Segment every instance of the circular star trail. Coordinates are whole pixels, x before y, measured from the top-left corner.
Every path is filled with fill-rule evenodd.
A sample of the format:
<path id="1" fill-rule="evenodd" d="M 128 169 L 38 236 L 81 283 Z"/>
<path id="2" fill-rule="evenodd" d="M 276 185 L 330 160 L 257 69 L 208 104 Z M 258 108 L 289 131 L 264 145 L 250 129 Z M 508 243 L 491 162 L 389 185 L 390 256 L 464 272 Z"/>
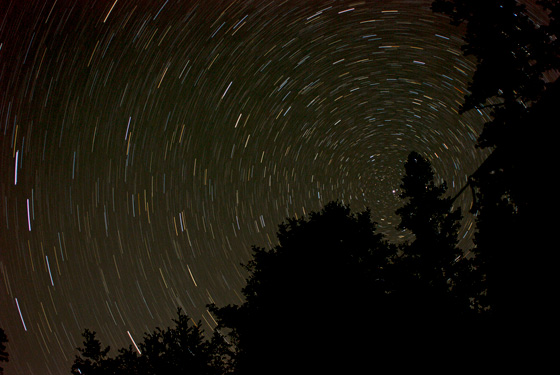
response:
<path id="1" fill-rule="evenodd" d="M 337 198 L 357 211 L 369 206 L 380 229 L 393 241 L 405 235 L 395 230 L 400 179 L 408 152 L 417 151 L 432 161 L 438 180 L 446 180 L 451 192 L 457 192 L 485 157 L 473 147 L 487 114 L 476 112 L 457 114 L 475 65 L 461 55 L 461 30 L 450 26 L 446 17 L 431 13 L 429 1 L 122 1 L 2 1 L 0 7 L 0 298 L 0 324 L 9 336 L 7 374 L 68 374 L 84 327 L 97 331 L 102 342 L 116 348 L 128 345 L 156 327 L 169 325 L 178 305 L 210 332 L 215 324 L 205 304 L 240 303 L 245 274 L 239 263 L 249 261 L 251 245 L 273 247 L 277 225 L 286 218 L 304 215 Z M 470 240 L 472 219 L 466 218 L 461 237 Z M 462 204 L 468 209 L 468 195 Z"/>

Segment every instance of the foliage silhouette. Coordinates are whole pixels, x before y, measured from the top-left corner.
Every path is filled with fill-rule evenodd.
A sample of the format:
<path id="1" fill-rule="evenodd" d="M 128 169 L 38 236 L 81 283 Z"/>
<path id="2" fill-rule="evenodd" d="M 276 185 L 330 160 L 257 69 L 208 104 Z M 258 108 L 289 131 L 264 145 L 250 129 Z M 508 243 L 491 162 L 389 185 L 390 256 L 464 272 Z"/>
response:
<path id="1" fill-rule="evenodd" d="M 400 197 L 406 200 L 405 204 L 395 212 L 402 218 L 398 228 L 411 231 L 414 235 L 414 241 L 401 245 L 402 254 L 398 260 L 398 268 L 400 275 L 396 279 L 401 290 L 409 292 L 408 300 L 421 297 L 416 308 L 417 314 L 424 310 L 431 315 L 430 320 L 438 319 L 439 324 L 450 324 L 449 319 L 456 319 L 462 314 L 470 313 L 473 307 L 471 300 L 472 296 L 471 262 L 463 256 L 463 252 L 458 246 L 457 236 L 462 216 L 459 209 L 453 209 L 452 199 L 444 196 L 447 190 L 445 182 L 437 187 L 434 182 L 434 174 L 429 162 L 416 152 L 411 152 L 405 164 L 405 175 L 402 180 Z"/>
<path id="2" fill-rule="evenodd" d="M 524 5 L 514 0 L 435 0 L 432 5 L 432 10 L 449 15 L 453 25 L 467 24 L 464 39 L 465 43 L 462 48 L 465 55 L 475 57 L 478 65 L 468 89 L 464 103 L 460 108 L 462 113 L 474 108 L 510 108 L 521 101 L 528 104 L 539 99 L 546 87 L 543 77 L 544 73 L 559 66 L 558 43 L 551 36 L 558 32 L 557 23 L 553 20 L 551 27 L 540 27 L 529 16 Z M 541 5 L 548 11 L 558 11 L 558 5 L 550 1 L 541 1 Z M 487 139 L 491 143 L 500 141 L 497 139 Z"/>
<path id="3" fill-rule="evenodd" d="M 414 240 L 398 246 L 390 243 L 377 231 L 369 210 L 353 214 L 349 207 L 339 202 L 329 202 L 320 212 L 312 212 L 306 217 L 288 219 L 278 227 L 278 245 L 269 250 L 253 247 L 253 257 L 245 267 L 249 273 L 246 286 L 241 290 L 246 300 L 240 305 L 208 306 L 218 321 L 212 340 L 204 340 L 198 326 L 188 326 L 189 319 L 178 310 L 177 328 L 164 330 L 158 328 L 138 345 L 140 354 L 130 346 L 114 358 L 109 358 L 109 347 L 103 348 L 93 332 L 85 330 L 83 347 L 72 368 L 73 374 L 177 374 L 188 371 L 198 374 L 218 374 L 231 372 L 235 374 L 282 373 L 289 371 L 325 371 L 341 365 L 347 372 L 352 368 L 368 368 L 384 366 L 402 370 L 421 367 L 422 361 L 443 363 L 475 343 L 467 337 L 481 312 L 473 307 L 472 266 L 457 247 L 457 234 L 461 213 L 453 208 L 452 199 L 446 197 L 446 184 L 436 186 L 431 163 L 413 151 L 407 161 L 401 186 L 404 205 L 396 211 L 403 218 L 398 228 L 410 230 L 414 235 Z M 225 340 L 221 332 L 227 333 L 229 340 Z"/>
<path id="4" fill-rule="evenodd" d="M 219 321 L 218 328 L 231 330 L 230 335 L 236 348 L 235 361 L 236 373 L 248 374 L 275 371 L 280 372 L 308 365 L 319 352 L 323 355 L 315 358 L 325 361 L 324 354 L 335 349 L 338 356 L 353 351 L 361 340 L 355 340 L 358 335 L 368 336 L 371 332 L 370 326 L 384 312 L 375 309 L 374 301 L 386 299 L 385 270 L 396 250 L 386 243 L 381 235 L 375 233 L 375 226 L 367 210 L 356 215 L 351 214 L 349 208 L 332 201 L 319 212 L 310 213 L 309 218 L 289 219 L 279 227 L 278 235 L 279 245 L 269 251 L 254 246 L 253 258 L 246 267 L 250 274 L 243 292 L 246 300 L 241 306 L 231 305 L 220 308 L 209 306 Z M 352 312 L 352 323 L 349 322 L 349 308 Z"/>
<path id="5" fill-rule="evenodd" d="M 519 336 L 524 331 L 537 331 L 532 326 L 537 322 L 547 325 L 544 315 L 550 309 L 548 285 L 552 285 L 552 270 L 546 270 L 542 259 L 548 255 L 538 253 L 548 248 L 547 233 L 553 232 L 552 222 L 545 220 L 549 197 L 541 191 L 547 182 L 543 171 L 551 166 L 553 145 L 550 134 L 557 121 L 556 107 L 560 101 L 560 83 L 557 79 L 560 65 L 560 2 L 546 0 L 537 2 L 548 19 L 541 26 L 532 20 L 522 3 L 512 0 L 435 0 L 432 9 L 450 16 L 453 24 L 466 23 L 464 53 L 475 57 L 478 64 L 463 105 L 462 112 L 475 108 L 491 107 L 491 120 L 486 124 L 478 140 L 478 147 L 492 149 L 491 155 L 471 177 L 470 183 L 476 192 L 473 210 L 477 220 L 474 255 L 476 269 L 482 282 L 477 298 L 491 315 L 497 336 L 510 335 Z M 510 328 L 513 323 L 519 328 L 513 334 Z"/>
<path id="6" fill-rule="evenodd" d="M 373 309 L 372 298 L 384 298 L 384 270 L 395 250 L 386 244 L 381 235 L 374 233 L 375 225 L 371 220 L 369 210 L 352 216 L 348 207 L 333 202 L 326 205 L 321 212 L 310 213 L 309 218 L 289 219 L 279 227 L 278 235 L 279 245 L 270 251 L 255 247 L 253 257 L 246 267 L 250 274 L 243 292 L 247 301 L 240 306 L 209 307 L 219 321 L 218 327 L 230 329 L 236 351 L 235 358 L 235 372 L 246 374 L 275 371 L 279 372 L 304 366 L 313 358 L 311 351 L 322 352 L 323 356 L 334 348 L 338 355 L 356 345 L 355 336 L 359 331 L 366 336 L 378 313 Z M 349 307 L 354 312 L 353 321 L 347 321 Z M 340 347 L 342 341 L 347 348 Z"/>
<path id="7" fill-rule="evenodd" d="M 403 217 L 401 228 L 410 229 L 415 235 L 415 240 L 398 248 L 379 234 L 368 210 L 353 215 L 349 207 L 337 202 L 330 202 L 319 212 L 312 212 L 308 218 L 289 219 L 278 228 L 278 245 L 269 251 L 253 247 L 253 259 L 245 266 L 249 273 L 246 287 L 242 290 L 245 300 L 244 304 L 221 307 L 210 305 L 210 311 L 217 317 L 218 329 L 228 329 L 235 348 L 235 374 L 253 374 L 274 371 L 280 373 L 307 364 L 315 371 L 339 364 L 371 367 L 374 360 L 377 366 L 390 364 L 393 368 L 419 365 L 416 361 L 402 362 L 402 357 L 426 360 L 452 354 L 465 337 L 466 328 L 475 313 L 472 307 L 472 290 L 462 285 L 470 281 L 470 265 L 457 247 L 457 232 L 461 216 L 459 211 L 453 210 L 451 199 L 443 197 L 445 186 L 435 186 L 430 163 L 416 153 L 412 153 L 406 165 L 402 197 L 410 200 L 397 212 Z M 301 332 L 300 322 L 305 323 L 305 331 Z M 283 356 L 289 347 L 289 357 Z"/>
<path id="8" fill-rule="evenodd" d="M 143 342 L 138 343 L 139 354 L 137 350 L 131 346 L 119 349 L 116 358 L 109 357 L 110 347 L 103 348 L 95 333 L 86 329 L 83 334 L 84 339 L 83 346 L 78 348 L 80 354 L 76 356 L 72 369 L 72 374 L 94 375 L 121 374 L 153 375 L 158 374 L 199 374 L 210 375 L 227 373 L 229 364 L 229 346 L 217 331 L 210 340 L 204 339 L 200 324 L 189 324 L 190 318 L 179 309 L 177 310 L 178 318 L 173 320 L 175 327 L 164 329 L 157 328 L 151 333 L 145 334 Z"/>
<path id="9" fill-rule="evenodd" d="M 3 329 L 1 327 L 0 330 L 0 363 L 3 362 L 9 362 L 9 355 L 7 351 L 6 350 L 6 345 L 9 341 Z M 0 375 L 3 374 L 4 369 L 0 365 Z"/>

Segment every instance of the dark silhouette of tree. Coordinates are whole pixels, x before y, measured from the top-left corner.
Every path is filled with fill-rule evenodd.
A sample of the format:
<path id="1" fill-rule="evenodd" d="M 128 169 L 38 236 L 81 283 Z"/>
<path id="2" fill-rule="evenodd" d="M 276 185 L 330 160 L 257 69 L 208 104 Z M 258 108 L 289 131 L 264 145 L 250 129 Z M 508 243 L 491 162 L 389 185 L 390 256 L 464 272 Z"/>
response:
<path id="1" fill-rule="evenodd" d="M 337 202 L 328 203 L 320 212 L 312 212 L 308 218 L 290 219 L 279 227 L 277 246 L 270 250 L 253 247 L 253 259 L 245 266 L 249 273 L 246 286 L 242 291 L 246 301 L 242 305 L 210 306 L 210 311 L 217 317 L 218 329 L 228 329 L 235 349 L 235 374 L 280 373 L 296 369 L 320 372 L 337 365 L 360 367 L 364 370 L 389 366 L 394 370 L 424 367 L 423 361 L 445 362 L 473 343 L 472 339 L 463 342 L 476 312 L 472 307 L 470 264 L 457 247 L 457 232 L 461 216 L 459 210 L 453 210 L 451 198 L 444 198 L 445 186 L 435 186 L 430 164 L 417 153 L 412 153 L 406 166 L 407 174 L 403 179 L 403 195 L 409 201 L 397 212 L 403 217 L 402 228 L 410 229 L 416 235 L 416 240 L 398 249 L 377 232 L 368 210 L 353 215 L 348 207 Z"/>
<path id="2" fill-rule="evenodd" d="M 405 164 L 405 175 L 402 179 L 400 198 L 405 199 L 405 204 L 395 211 L 402 218 L 398 228 L 409 230 L 414 236 L 414 240 L 400 246 L 402 253 L 398 261 L 400 275 L 396 280 L 402 292 L 408 294 L 406 298 L 410 302 L 416 300 L 418 304 L 415 308 L 419 317 L 422 316 L 421 311 L 426 315 L 423 319 L 435 320 L 438 325 L 447 324 L 460 318 L 471 310 L 472 303 L 471 299 L 472 295 L 471 265 L 469 260 L 464 258 L 463 252 L 458 246 L 458 232 L 462 216 L 459 209 L 453 209 L 453 199 L 445 196 L 447 189 L 445 182 L 437 187 L 434 181 L 434 173 L 430 163 L 416 152 L 411 152 Z"/>
<path id="3" fill-rule="evenodd" d="M 558 30 L 556 20 L 552 19 L 551 27 L 540 27 L 528 15 L 524 5 L 514 0 L 434 0 L 432 10 L 449 15 L 454 25 L 466 24 L 463 49 L 465 55 L 476 57 L 477 67 L 460 110 L 464 112 L 474 108 L 505 108 L 509 110 L 521 103 L 528 105 L 539 99 L 547 87 L 542 75 L 551 69 L 557 69 L 559 65 L 559 43 L 552 37 Z M 558 5 L 551 1 L 540 1 L 545 10 L 558 12 Z M 500 136 L 505 136 L 504 132 L 499 132 L 499 137 L 490 137 L 484 141 L 492 143 L 499 142 Z M 500 113 L 496 113 L 494 118 L 499 118 Z M 493 126 L 490 122 L 487 127 Z"/>
<path id="4" fill-rule="evenodd" d="M 3 362 L 8 362 L 9 360 L 9 355 L 7 351 L 6 350 L 6 345 L 9 341 L 3 329 L 1 327 L 0 329 L 0 363 Z M 0 374 L 3 374 L 4 369 L 0 365 Z"/>
<path id="5" fill-rule="evenodd" d="M 110 347 L 102 348 L 100 341 L 95 338 L 96 332 L 86 329 L 82 335 L 84 338 L 83 347 L 78 348 L 80 355 L 76 356 L 74 364 L 72 367 L 72 374 L 83 374 L 100 375 L 106 373 L 113 373 L 113 360 L 108 357 L 108 352 L 110 351 Z"/>
<path id="6" fill-rule="evenodd" d="M 415 269 L 414 273 L 428 278 L 433 285 L 441 284 L 440 289 L 448 290 L 448 281 L 451 277 L 451 283 L 455 282 L 456 275 L 451 269 L 453 264 L 462 257 L 462 252 L 457 246 L 458 242 L 457 236 L 460 225 L 461 214 L 460 209 L 453 210 L 452 198 L 444 198 L 447 188 L 445 183 L 439 186 L 435 186 L 434 173 L 429 162 L 416 152 L 411 152 L 405 164 L 405 175 L 402 180 L 400 197 L 408 201 L 395 212 L 402 218 L 398 228 L 410 230 L 415 236 L 414 242 L 403 245 L 404 252 L 403 259 L 413 261 Z"/>
<path id="7" fill-rule="evenodd" d="M 416 152 L 411 152 L 405 164 L 405 174 L 402 179 L 400 196 L 403 200 L 403 205 L 395 211 L 401 219 L 398 229 L 407 230 L 413 235 L 413 239 L 399 245 L 399 255 L 394 261 L 391 278 L 394 316 L 401 322 L 397 330 L 404 339 L 401 347 L 407 357 L 432 358 L 437 354 L 439 363 L 456 357 L 458 353 L 468 350 L 478 341 L 478 322 L 481 311 L 476 308 L 476 286 L 478 281 L 472 270 L 472 262 L 464 256 L 463 251 L 458 246 L 458 232 L 462 216 L 460 210 L 453 207 L 453 199 L 446 196 L 447 188 L 445 181 L 436 186 L 433 170 L 429 161 Z"/>
<path id="8" fill-rule="evenodd" d="M 346 365 L 368 363 L 374 351 L 387 344 L 383 331 L 389 328 L 378 322 L 388 315 L 384 301 L 388 299 L 386 287 L 386 269 L 396 249 L 386 243 L 382 236 L 376 232 L 368 210 L 354 215 L 348 207 L 332 201 L 319 212 L 312 212 L 308 218 L 290 219 L 279 226 L 278 237 L 279 245 L 268 251 L 254 246 L 253 257 L 246 267 L 250 274 L 243 292 L 246 300 L 241 306 L 229 305 L 221 308 L 211 305 L 210 310 L 217 317 L 219 329 L 229 329 L 235 349 L 235 374 L 275 373 L 324 369 L 335 364 L 343 358 Z"/>
<path id="9" fill-rule="evenodd" d="M 434 11 L 449 15 L 453 24 L 466 24 L 463 50 L 466 55 L 476 57 L 477 67 L 460 111 L 464 112 L 476 108 L 490 108 L 491 120 L 486 124 L 478 140 L 478 147 L 492 149 L 492 155 L 475 174 L 473 181 L 481 195 L 488 194 L 497 196 L 489 200 L 480 199 L 478 210 L 484 205 L 493 202 L 498 206 L 502 200 L 512 206 L 518 216 L 529 217 L 538 203 L 542 203 L 539 184 L 533 182 L 539 180 L 536 166 L 542 166 L 551 154 L 550 129 L 556 124 L 554 116 L 546 117 L 555 113 L 559 90 L 557 78 L 560 65 L 560 2 L 546 0 L 537 2 L 548 19 L 546 24 L 539 25 L 528 15 L 524 5 L 514 0 L 435 0 L 432 7 Z"/>
<path id="10" fill-rule="evenodd" d="M 435 0 L 432 10 L 449 15 L 453 24 L 466 24 L 464 54 L 476 57 L 477 67 L 460 112 L 476 108 L 490 108 L 491 120 L 486 124 L 478 139 L 478 147 L 490 149 L 491 154 L 472 176 L 469 182 L 475 193 L 473 209 L 478 224 L 475 239 L 475 266 L 482 279 L 479 300 L 486 308 L 492 318 L 489 325 L 501 342 L 509 341 L 517 345 L 522 341 L 527 341 L 526 336 L 545 329 L 549 322 L 545 317 L 551 308 L 549 296 L 553 270 L 547 269 L 548 233 L 553 232 L 552 222 L 546 219 L 550 196 L 542 192 L 547 183 L 545 171 L 552 168 L 552 130 L 557 122 L 557 106 L 560 101 L 558 75 L 560 64 L 560 1 L 537 1 L 547 19 L 543 24 L 538 24 L 528 15 L 524 5 L 514 0 Z"/>
<path id="11" fill-rule="evenodd" d="M 227 373 L 229 364 L 229 346 L 221 335 L 216 331 L 210 340 L 205 339 L 199 324 L 189 324 L 190 318 L 178 308 L 178 318 L 173 320 L 176 327 L 163 329 L 158 327 L 152 333 L 146 333 L 142 342 L 138 343 L 139 352 L 131 346 L 119 349 L 116 358 L 109 357 L 110 347 L 103 348 L 93 332 L 86 329 L 83 334 L 84 339 L 83 347 L 77 348 L 79 352 L 72 367 L 72 374 L 96 375 L 101 374 L 151 375 L 162 374 L 199 374 L 210 375 Z"/>

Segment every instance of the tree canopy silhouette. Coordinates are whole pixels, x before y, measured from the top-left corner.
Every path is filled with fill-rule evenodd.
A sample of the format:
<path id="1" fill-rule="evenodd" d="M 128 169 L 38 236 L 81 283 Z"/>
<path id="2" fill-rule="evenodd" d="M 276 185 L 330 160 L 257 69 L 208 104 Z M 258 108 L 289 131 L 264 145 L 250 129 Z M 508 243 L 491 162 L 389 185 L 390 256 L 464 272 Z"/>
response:
<path id="1" fill-rule="evenodd" d="M 109 356 L 110 347 L 103 348 L 101 343 L 96 337 L 96 333 L 86 329 L 83 334 L 84 339 L 83 346 L 78 348 L 79 353 L 76 357 L 72 369 L 72 375 L 128 375 L 199 374 L 210 375 L 227 373 L 229 365 L 229 346 L 222 336 L 216 332 L 210 340 L 204 338 L 203 332 L 200 328 L 200 321 L 196 324 L 189 324 L 190 318 L 179 309 L 177 310 L 178 318 L 173 320 L 175 327 L 163 329 L 157 328 L 151 333 L 146 333 L 143 341 L 138 343 L 138 350 L 131 345 L 127 348 L 118 349 L 118 355 L 114 358 Z"/>
<path id="2" fill-rule="evenodd" d="M 394 254 L 395 249 L 387 244 L 381 235 L 375 233 L 375 224 L 371 221 L 370 212 L 366 211 L 353 215 L 348 207 L 332 201 L 320 211 L 311 213 L 308 218 L 289 219 L 279 227 L 278 236 L 279 245 L 269 251 L 255 247 L 252 260 L 245 266 L 250 274 L 246 286 L 242 291 L 246 300 L 241 306 L 211 307 L 219 322 L 219 328 L 230 329 L 236 349 L 236 372 L 246 374 L 269 372 L 273 369 L 281 371 L 310 365 L 310 361 L 317 365 L 316 361 L 325 361 L 324 354 L 334 349 L 340 354 L 358 345 L 357 335 L 371 335 L 371 327 L 382 313 L 373 303 L 376 299 L 384 299 L 386 290 L 385 280 L 386 268 Z M 322 352 L 324 356 L 312 357 L 311 351 Z"/>
<path id="3" fill-rule="evenodd" d="M 231 372 L 235 374 L 282 373 L 293 370 L 322 372 L 336 366 L 361 369 L 388 366 L 398 370 L 421 366 L 421 361 L 444 362 L 474 343 L 467 334 L 473 335 L 472 324 L 483 311 L 475 309 L 476 290 L 471 287 L 473 276 L 471 265 L 457 246 L 457 234 L 461 214 L 446 195 L 446 184 L 436 185 L 431 163 L 414 151 L 408 157 L 401 186 L 403 206 L 396 211 L 402 218 L 399 228 L 411 231 L 415 239 L 397 246 L 378 233 L 369 209 L 353 214 L 348 206 L 338 202 L 330 202 L 319 211 L 300 218 L 290 218 L 278 226 L 278 245 L 268 250 L 253 246 L 253 257 L 245 267 L 249 274 L 246 285 L 242 290 L 245 300 L 241 305 L 209 306 L 218 323 L 211 340 L 204 341 L 198 326 L 190 326 L 188 318 L 180 312 L 176 327 L 147 334 L 137 348 L 120 349 L 117 357 L 111 358 L 91 331 L 84 331 L 84 345 L 72 368 L 74 374 L 177 374 L 187 370 L 197 374 L 215 374 Z"/>
<path id="4" fill-rule="evenodd" d="M 402 218 L 400 228 L 412 230 L 415 240 L 397 247 L 377 232 L 369 210 L 353 214 L 348 207 L 339 202 L 330 202 L 319 212 L 313 212 L 307 217 L 289 219 L 278 228 L 278 245 L 268 251 L 257 247 L 253 247 L 253 259 L 245 266 L 249 273 L 246 287 L 242 290 L 245 300 L 244 304 L 221 307 L 210 305 L 210 311 L 217 317 L 218 329 L 229 330 L 235 349 L 235 373 L 246 374 L 269 372 L 274 369 L 280 372 L 306 365 L 317 371 L 323 365 L 334 366 L 338 360 L 361 367 L 386 365 L 405 367 L 414 362 L 412 358 L 441 358 L 467 344 L 465 333 L 475 314 L 470 263 L 457 247 L 457 233 L 461 216 L 459 210 L 453 210 L 451 199 L 444 197 L 446 185 L 436 186 L 430 163 L 417 153 L 411 153 L 405 166 L 401 197 L 408 200 L 397 212 Z M 412 361 L 406 364 L 398 359 L 403 356 Z"/>
<path id="5" fill-rule="evenodd" d="M 551 133 L 557 121 L 556 107 L 560 101 L 560 83 L 557 78 L 560 65 L 560 2 L 546 0 L 537 2 L 546 20 L 544 24 L 539 24 L 529 16 L 523 3 L 513 0 L 435 0 L 432 10 L 449 15 L 453 24 L 466 24 L 463 52 L 476 58 L 477 67 L 461 110 L 489 108 L 491 120 L 486 123 L 478 139 L 478 147 L 490 149 L 492 153 L 471 177 L 469 183 L 474 189 L 475 196 L 473 212 L 476 216 L 475 253 L 475 266 L 484 282 L 479 292 L 479 301 L 495 317 L 494 323 L 502 326 L 502 333 L 509 332 L 511 324 L 527 329 L 534 317 L 543 322 L 542 316 L 550 307 L 547 286 L 551 284 L 552 270 L 545 270 L 540 251 L 549 247 L 546 234 L 553 230 L 552 223 L 544 219 L 549 203 L 549 196 L 542 191 L 547 182 L 545 172 L 551 165 L 553 147 Z"/>

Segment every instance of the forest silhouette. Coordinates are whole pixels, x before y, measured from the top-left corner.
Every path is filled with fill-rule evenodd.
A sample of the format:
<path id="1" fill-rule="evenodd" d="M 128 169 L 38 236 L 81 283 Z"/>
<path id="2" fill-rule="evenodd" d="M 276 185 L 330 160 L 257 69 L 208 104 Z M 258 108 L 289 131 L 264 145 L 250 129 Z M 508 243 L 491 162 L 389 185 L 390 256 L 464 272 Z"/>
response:
<path id="1" fill-rule="evenodd" d="M 253 258 L 244 266 L 249 275 L 242 293 L 245 299 L 241 305 L 207 306 L 218 324 L 210 338 L 205 338 L 200 326 L 178 309 L 174 327 L 147 333 L 137 347 L 121 348 L 113 358 L 92 332 L 86 329 L 71 374 L 243 374 L 319 372 L 341 366 L 346 369 L 433 369 L 434 362 L 451 372 L 469 367 L 480 369 L 489 358 L 503 368 L 504 363 L 516 365 L 526 357 L 536 366 L 535 347 L 542 356 L 542 338 L 549 331 L 552 319 L 552 250 L 546 239 L 553 233 L 552 222 L 543 218 L 551 197 L 541 191 L 546 180 L 541 170 L 551 158 L 551 130 L 557 123 L 556 107 L 560 101 L 560 83 L 557 79 L 560 60 L 560 2 L 545 0 L 537 2 L 547 20 L 539 25 L 528 14 L 524 6 L 514 0 L 434 0 L 432 10 L 449 16 L 453 25 L 465 25 L 463 53 L 474 58 L 478 64 L 459 111 L 488 110 L 490 117 L 475 145 L 491 152 L 457 195 L 451 198 L 445 183 L 435 184 L 431 162 L 417 152 L 409 153 L 399 192 L 403 203 L 395 212 L 400 218 L 399 229 L 412 233 L 411 240 L 395 245 L 378 232 L 369 210 L 355 213 L 341 202 L 332 202 L 302 218 L 289 218 L 278 227 L 278 245 L 271 249 L 253 248 Z M 470 193 L 476 226 L 473 246 L 466 251 L 459 248 L 457 238 L 463 213 L 453 205 L 458 196 Z M 0 330 L 0 361 L 7 360 L 5 335 Z"/>
<path id="2" fill-rule="evenodd" d="M 396 211 L 401 218 L 400 229 L 409 230 L 415 239 L 399 245 L 391 244 L 377 231 L 369 210 L 353 213 L 349 207 L 339 202 L 330 202 L 320 211 L 301 218 L 290 218 L 279 226 L 277 246 L 268 250 L 253 246 L 253 258 L 245 266 L 249 276 L 242 291 L 245 301 L 240 305 L 208 306 L 218 323 L 211 339 L 205 340 L 201 328 L 179 310 L 174 328 L 157 329 L 146 336 L 138 346 L 120 350 L 115 358 L 108 357 L 109 347 L 103 348 L 93 332 L 85 330 L 84 341 L 72 368 L 72 374 L 220 374 L 224 373 L 253 374 L 328 370 L 336 366 L 362 368 L 389 366 L 394 369 L 411 369 L 423 363 L 453 359 L 480 339 L 481 316 L 486 314 L 478 305 L 481 283 L 477 283 L 472 260 L 464 256 L 457 239 L 461 214 L 453 205 L 453 199 L 446 196 L 447 186 L 434 184 L 434 173 L 429 162 L 414 151 L 407 159 L 400 195 L 406 203 Z"/>

